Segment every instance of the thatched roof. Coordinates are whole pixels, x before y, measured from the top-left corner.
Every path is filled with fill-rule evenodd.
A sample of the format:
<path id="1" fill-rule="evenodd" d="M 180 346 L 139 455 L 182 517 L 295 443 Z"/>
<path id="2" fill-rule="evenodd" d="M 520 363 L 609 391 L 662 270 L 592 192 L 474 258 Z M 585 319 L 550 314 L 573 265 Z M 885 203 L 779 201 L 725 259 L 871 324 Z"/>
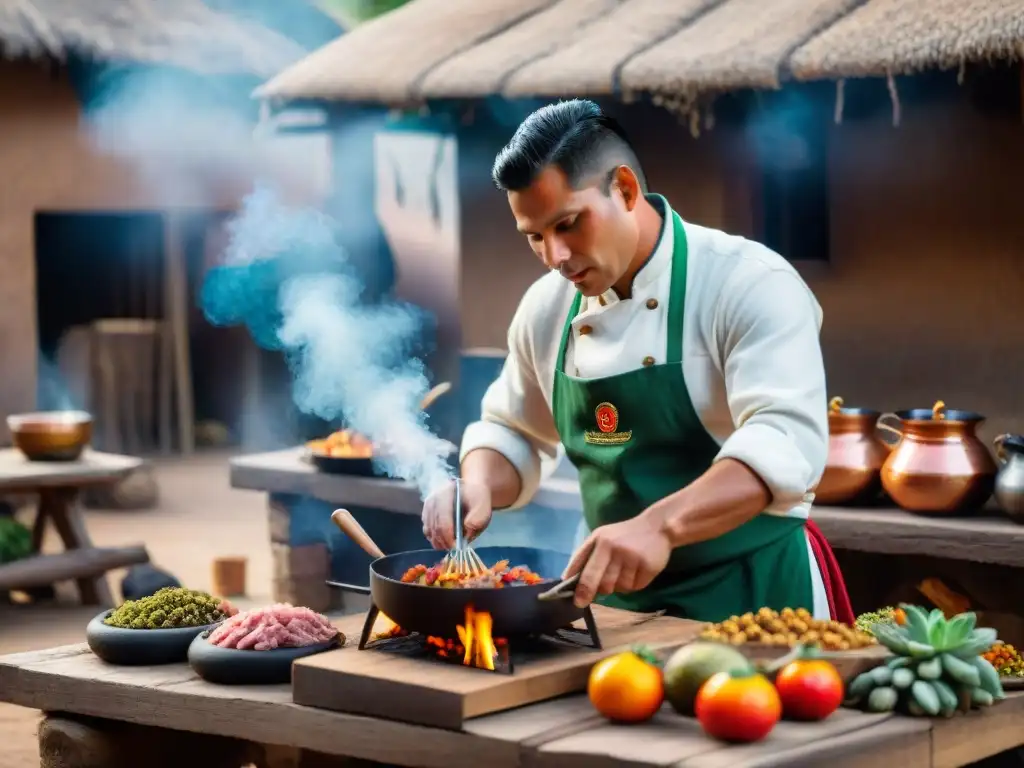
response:
<path id="1" fill-rule="evenodd" d="M 613 11 L 619 4 L 619 0 L 561 0 L 488 40 L 486 44 L 476 46 L 457 54 L 442 62 L 424 77 L 417 91 L 420 95 L 433 98 L 482 96 L 501 92 L 508 76 L 529 63 L 552 55 L 564 48 L 568 31 L 577 36 L 595 22 Z"/>
<path id="2" fill-rule="evenodd" d="M 861 0 L 729 0 L 682 29 L 643 51 L 624 65 L 621 71 L 621 86 L 624 90 L 669 93 L 725 91 L 751 87 L 770 89 L 779 87 L 781 70 L 792 50 L 860 4 Z"/>
<path id="3" fill-rule="evenodd" d="M 1024 2 L 1020 0 L 871 0 L 801 47 L 791 56 L 789 65 L 795 77 L 800 80 L 903 74 L 930 68 L 949 68 L 965 62 L 996 58 L 1021 58 L 1024 54 Z"/>
<path id="4" fill-rule="evenodd" d="M 720 0 L 622 0 L 615 9 L 599 20 L 579 30 L 571 27 L 563 30 L 563 43 L 551 56 L 539 59 L 511 74 L 501 92 L 508 97 L 612 94 L 615 90 L 618 66 L 635 54 L 691 20 Z"/>
<path id="5" fill-rule="evenodd" d="M 497 34 L 552 4 L 555 0 L 415 0 L 406 5 L 361 25 L 282 72 L 258 90 L 257 95 L 266 98 L 296 98 L 357 101 L 366 100 L 399 103 L 415 98 L 418 83 L 431 70 L 443 61 L 478 44 L 483 45 Z"/>
<path id="6" fill-rule="evenodd" d="M 203 73 L 250 74 L 266 77 L 300 58 L 305 51 L 295 42 L 263 26 L 211 9 L 200 0 L 0 0 L 0 54 L 7 58 L 65 58 L 71 53 L 102 60 L 174 65 Z"/>
<path id="7" fill-rule="evenodd" d="M 290 67 L 257 93 L 283 101 L 295 99 L 366 100 L 400 105 L 427 99 L 500 94 L 510 98 L 603 95 L 644 92 L 687 101 L 703 93 L 745 88 L 776 88 L 793 72 L 799 80 L 894 73 L 994 57 L 1012 57 L 1024 54 L 1024 0 L 412 0 L 407 5 L 361 27 Z"/>

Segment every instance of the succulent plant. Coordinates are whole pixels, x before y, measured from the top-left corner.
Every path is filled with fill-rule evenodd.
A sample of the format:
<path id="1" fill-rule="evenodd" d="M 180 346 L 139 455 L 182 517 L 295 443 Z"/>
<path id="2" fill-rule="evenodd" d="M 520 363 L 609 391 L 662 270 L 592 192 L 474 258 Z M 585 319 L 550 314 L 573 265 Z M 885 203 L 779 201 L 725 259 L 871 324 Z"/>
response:
<path id="1" fill-rule="evenodd" d="M 878 642 L 894 654 L 885 664 L 861 674 L 850 683 L 847 689 L 847 706 L 860 706 L 874 712 L 888 711 L 898 708 L 912 715 L 951 716 L 956 712 L 989 705 L 1005 697 L 998 672 L 982 655 L 998 640 L 996 630 L 989 628 L 976 628 L 976 614 L 964 613 L 949 619 L 938 609 L 929 612 L 917 606 L 901 605 L 907 618 L 904 626 L 883 622 L 876 624 L 871 628 Z"/>

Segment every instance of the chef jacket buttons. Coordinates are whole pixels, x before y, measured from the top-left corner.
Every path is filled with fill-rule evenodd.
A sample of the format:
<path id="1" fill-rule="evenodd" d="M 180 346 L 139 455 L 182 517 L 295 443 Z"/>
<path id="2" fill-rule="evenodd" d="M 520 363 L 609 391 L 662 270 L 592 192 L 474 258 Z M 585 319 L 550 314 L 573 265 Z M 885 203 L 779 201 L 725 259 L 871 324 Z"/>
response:
<path id="1" fill-rule="evenodd" d="M 655 359 L 651 356 L 646 356 L 642 362 L 643 366 L 648 367 L 654 365 Z"/>
<path id="2" fill-rule="evenodd" d="M 583 325 L 578 329 L 580 335 L 587 335 L 591 333 L 593 329 L 590 325 Z"/>
<path id="3" fill-rule="evenodd" d="M 660 305 L 656 298 L 651 298 L 646 301 L 646 305 L 647 309 L 652 310 L 656 309 Z"/>

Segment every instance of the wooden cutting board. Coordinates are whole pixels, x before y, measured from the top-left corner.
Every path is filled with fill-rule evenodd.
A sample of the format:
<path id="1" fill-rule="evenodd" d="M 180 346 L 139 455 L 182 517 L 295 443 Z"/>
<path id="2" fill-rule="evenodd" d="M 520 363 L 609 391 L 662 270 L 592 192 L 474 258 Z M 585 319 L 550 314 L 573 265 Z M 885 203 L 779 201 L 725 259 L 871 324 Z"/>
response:
<path id="1" fill-rule="evenodd" d="M 592 609 L 604 649 L 557 647 L 545 654 L 517 664 L 512 674 L 473 669 L 429 659 L 409 657 L 372 649 L 360 650 L 356 647 L 363 616 L 346 617 L 335 623 L 349 639 L 346 647 L 297 661 L 292 669 L 292 695 L 296 704 L 435 727 L 458 729 L 469 719 L 526 705 L 585 690 L 591 666 L 599 659 L 641 642 L 654 650 L 668 650 L 692 641 L 705 624 L 676 618 L 652 616 L 596 606 Z"/>

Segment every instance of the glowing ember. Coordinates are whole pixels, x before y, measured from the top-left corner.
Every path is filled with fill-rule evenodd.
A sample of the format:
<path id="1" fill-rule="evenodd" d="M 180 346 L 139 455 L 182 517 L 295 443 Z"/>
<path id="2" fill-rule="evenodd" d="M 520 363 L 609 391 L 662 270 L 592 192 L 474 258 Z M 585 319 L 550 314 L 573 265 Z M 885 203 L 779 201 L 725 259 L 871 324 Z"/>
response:
<path id="1" fill-rule="evenodd" d="M 373 627 L 372 636 L 372 640 L 378 640 L 404 636 L 408 634 L 392 620 L 382 612 L 379 612 Z"/>

